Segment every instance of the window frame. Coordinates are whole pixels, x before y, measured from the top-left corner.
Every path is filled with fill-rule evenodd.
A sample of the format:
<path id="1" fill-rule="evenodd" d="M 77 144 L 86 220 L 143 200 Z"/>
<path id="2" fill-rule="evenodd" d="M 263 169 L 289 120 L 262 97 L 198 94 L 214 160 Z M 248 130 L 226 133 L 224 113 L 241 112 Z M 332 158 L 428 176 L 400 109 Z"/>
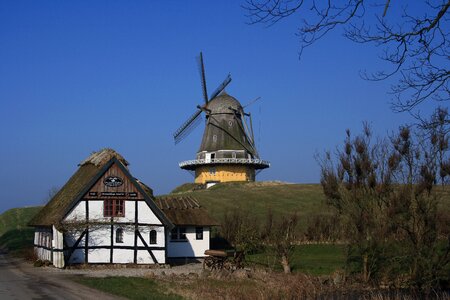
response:
<path id="1" fill-rule="evenodd" d="M 196 226 L 198 227 L 195 227 L 195 234 L 196 240 L 203 240 L 204 238 L 204 227 L 200 226 Z"/>
<path id="2" fill-rule="evenodd" d="M 155 229 L 151 229 L 153 230 L 150 230 L 149 235 L 149 244 L 153 245 L 157 244 L 157 231 Z M 152 235 L 154 232 L 154 237 L 152 237 Z"/>
<path id="3" fill-rule="evenodd" d="M 171 232 L 170 237 L 170 241 L 173 242 L 187 242 L 188 240 L 186 235 L 187 229 L 187 227 L 182 226 L 180 227 L 174 227 Z"/>
<path id="4" fill-rule="evenodd" d="M 116 227 L 115 234 L 115 243 L 117 244 L 124 243 L 123 239 L 124 235 L 124 231 L 123 228 L 119 227 L 117 229 Z M 120 235 L 119 233 L 120 231 Z"/>
<path id="5" fill-rule="evenodd" d="M 125 200 L 123 199 L 104 199 L 103 206 L 103 216 L 106 217 L 124 217 L 125 215 Z"/>

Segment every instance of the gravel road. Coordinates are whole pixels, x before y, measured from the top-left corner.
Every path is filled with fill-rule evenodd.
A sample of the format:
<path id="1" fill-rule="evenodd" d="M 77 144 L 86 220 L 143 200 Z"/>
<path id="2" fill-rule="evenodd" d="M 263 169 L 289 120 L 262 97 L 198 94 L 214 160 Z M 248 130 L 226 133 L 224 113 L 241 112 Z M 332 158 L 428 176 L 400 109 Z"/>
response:
<path id="1" fill-rule="evenodd" d="M 74 276 L 70 273 L 56 272 L 50 268 L 35 268 L 30 264 L 18 259 L 9 257 L 0 252 L 0 299 L 19 299 L 65 299 L 69 300 L 76 299 L 100 299 L 104 300 L 123 299 L 90 288 L 74 282 L 69 278 Z"/>

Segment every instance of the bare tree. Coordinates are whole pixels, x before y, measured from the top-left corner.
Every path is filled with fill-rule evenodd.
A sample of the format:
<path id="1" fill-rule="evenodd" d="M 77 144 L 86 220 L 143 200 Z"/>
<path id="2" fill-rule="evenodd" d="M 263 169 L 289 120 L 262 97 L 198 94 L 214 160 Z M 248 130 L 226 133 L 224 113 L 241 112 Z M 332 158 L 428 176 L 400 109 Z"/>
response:
<path id="1" fill-rule="evenodd" d="M 56 186 L 52 186 L 48 191 L 47 197 L 43 199 L 43 204 L 46 204 L 59 192 L 60 188 Z"/>
<path id="2" fill-rule="evenodd" d="M 440 279 L 448 280 L 446 269 L 449 263 L 450 239 L 445 223 L 445 211 L 438 210 L 439 203 L 446 195 L 443 191 L 437 192 L 436 183 L 445 185 L 448 181 L 450 174 L 446 172 L 450 153 L 448 146 L 448 134 L 440 131 L 439 126 L 426 131 L 413 132 L 409 127 L 403 126 L 389 138 L 372 142 L 371 129 L 365 126 L 362 134 L 353 138 L 349 131 L 343 146 L 334 157 L 328 153 L 319 161 L 322 171 L 321 181 L 328 203 L 337 209 L 349 245 L 348 262 L 350 267 L 360 273 L 366 282 L 372 279 L 389 278 L 392 282 L 400 278 L 407 278 L 410 285 L 418 287 L 438 287 Z M 443 111 L 437 110 L 429 123 L 438 116 L 445 118 Z"/>
<path id="3" fill-rule="evenodd" d="M 261 235 L 265 242 L 274 253 L 275 258 L 277 259 L 283 268 L 284 273 L 291 273 L 291 269 L 292 257 L 297 239 L 298 225 L 298 215 L 294 213 L 287 215 L 282 215 L 276 218 L 274 216 L 272 211 L 268 210 L 266 222 Z"/>
<path id="4" fill-rule="evenodd" d="M 449 80 L 450 76 L 449 64 L 450 54 L 450 44 L 448 38 L 450 26 L 448 13 L 450 5 L 450 0 L 423 0 L 414 4 L 421 6 L 415 11 L 408 6 L 409 2 L 405 1 L 400 13 L 395 10 L 389 9 L 390 0 L 355 0 L 338 1 L 334 0 L 325 1 L 307 0 L 246 0 L 243 6 L 247 13 L 249 24 L 262 23 L 271 26 L 283 19 L 296 14 L 303 18 L 302 24 L 298 29 L 297 34 L 300 40 L 300 56 L 304 49 L 310 46 L 330 32 L 340 27 L 344 30 L 344 36 L 357 43 L 370 43 L 382 49 L 380 58 L 391 65 L 391 69 L 376 71 L 370 73 L 362 72 L 362 77 L 369 80 L 383 80 L 395 76 L 397 83 L 392 86 L 391 91 L 394 96 L 392 107 L 395 111 L 402 112 L 407 111 L 418 117 L 417 107 L 426 100 L 445 101 L 450 100 Z M 446 123 L 450 125 L 450 120 L 446 118 Z"/>

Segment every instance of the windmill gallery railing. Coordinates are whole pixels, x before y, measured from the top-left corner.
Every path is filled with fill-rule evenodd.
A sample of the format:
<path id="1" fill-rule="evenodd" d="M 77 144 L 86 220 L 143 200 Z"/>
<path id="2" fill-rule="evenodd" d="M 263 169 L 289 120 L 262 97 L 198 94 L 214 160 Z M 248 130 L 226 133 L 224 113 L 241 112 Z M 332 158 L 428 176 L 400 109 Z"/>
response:
<path id="1" fill-rule="evenodd" d="M 201 165 L 210 164 L 230 164 L 228 163 L 237 164 L 247 164 L 256 165 L 262 168 L 265 168 L 270 167 L 270 163 L 267 161 L 259 159 L 234 158 L 215 158 L 211 159 L 203 159 L 189 160 L 178 163 L 181 168 L 189 166 Z"/>

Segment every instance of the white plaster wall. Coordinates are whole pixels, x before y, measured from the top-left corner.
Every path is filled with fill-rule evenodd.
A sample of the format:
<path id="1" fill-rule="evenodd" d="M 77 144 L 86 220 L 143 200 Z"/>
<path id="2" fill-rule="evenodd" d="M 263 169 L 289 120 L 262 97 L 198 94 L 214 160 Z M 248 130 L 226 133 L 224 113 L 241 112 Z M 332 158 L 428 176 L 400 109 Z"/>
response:
<path id="1" fill-rule="evenodd" d="M 161 222 L 156 216 L 145 201 L 138 201 L 138 223 L 155 224 L 162 224 Z"/>
<path id="2" fill-rule="evenodd" d="M 205 257 L 204 251 L 210 248 L 210 227 L 203 227 L 203 240 L 196 240 L 195 227 L 187 227 L 186 232 L 187 242 L 171 242 L 169 236 L 168 249 L 168 257 Z"/>
<path id="3" fill-rule="evenodd" d="M 111 245 L 110 238 L 110 226 L 106 225 L 105 226 L 99 227 L 100 226 L 90 228 L 89 231 L 88 247 L 91 246 L 109 246 Z"/>
<path id="4" fill-rule="evenodd" d="M 85 205 L 85 201 L 80 201 L 65 218 L 66 221 L 84 221 L 85 219 L 86 212 Z"/>
<path id="5" fill-rule="evenodd" d="M 114 219 L 121 222 L 134 222 L 135 220 L 135 201 L 125 201 L 124 206 L 125 204 L 125 216 L 116 218 Z"/>
<path id="6" fill-rule="evenodd" d="M 139 226 L 139 230 L 143 238 L 149 247 L 165 247 L 165 232 L 163 226 Z M 101 226 L 97 225 L 90 228 L 89 233 L 89 241 L 88 246 L 111 246 L 111 228 L 109 223 Z M 113 246 L 134 246 L 135 233 L 134 232 L 134 226 L 118 224 L 113 226 Z M 138 207 L 139 223 L 150 224 L 162 224 L 144 200 L 137 202 Z M 103 200 L 89 200 L 89 221 L 107 222 L 111 221 L 109 217 L 103 217 L 104 204 Z M 110 249 L 88 249 L 88 263 L 110 263 Z M 113 263 L 134 263 L 134 250 L 128 249 L 113 249 Z M 65 220 L 69 222 L 74 221 L 85 221 L 86 216 L 85 201 L 80 201 L 69 214 Z M 114 222 L 124 222 L 133 223 L 135 214 L 135 201 L 125 201 L 125 217 L 114 217 Z M 83 232 L 83 229 L 70 231 L 64 234 L 64 239 L 69 247 L 74 245 Z M 84 263 L 85 254 L 83 249 L 76 249 L 72 254 L 69 263 Z M 154 263 L 150 255 L 147 250 L 139 250 L 137 258 L 138 262 L 148 264 Z M 152 250 L 159 263 L 165 263 L 165 250 Z M 149 234 L 152 229 L 157 230 L 157 244 L 150 245 L 150 239 Z M 120 226 L 123 230 L 123 243 L 116 243 L 116 230 Z M 78 243 L 78 247 L 84 247 L 86 236 Z M 145 246 L 138 237 L 138 246 Z"/>
<path id="7" fill-rule="evenodd" d="M 134 261 L 134 250 L 122 249 L 114 249 L 113 252 L 113 263 L 133 263 Z"/>
<path id="8" fill-rule="evenodd" d="M 72 247 L 81 235 L 83 231 L 84 230 L 71 230 L 64 233 L 64 238 L 66 242 L 67 246 Z M 78 245 L 78 247 L 80 247 L 84 246 L 85 242 L 85 237 L 83 237 L 83 238 Z"/>
<path id="9" fill-rule="evenodd" d="M 134 227 L 132 226 L 124 226 L 116 225 L 114 226 L 113 237 L 113 245 L 122 246 L 134 246 Z M 123 243 L 116 243 L 116 231 L 119 227 L 123 229 Z M 108 239 L 109 237 L 109 232 L 108 234 Z"/>
<path id="10" fill-rule="evenodd" d="M 55 250 L 60 250 L 58 251 L 54 251 L 53 254 L 53 265 L 58 268 L 63 268 L 65 263 L 64 260 L 64 255 L 62 251 L 64 247 L 63 244 L 63 233 L 57 230 L 57 229 L 54 225 L 52 228 L 52 237 L 53 235 L 52 248 Z"/>
<path id="11" fill-rule="evenodd" d="M 155 224 L 162 225 L 161 221 L 157 217 L 150 208 L 145 201 L 137 201 L 138 209 L 138 223 Z M 99 221 L 109 221 L 111 217 L 104 217 L 104 200 L 89 200 L 89 219 Z M 72 210 L 65 219 L 67 221 L 84 221 L 86 216 L 85 201 L 80 201 Z M 134 222 L 135 214 L 135 201 L 125 201 L 125 217 L 115 217 L 114 220 L 118 222 Z"/>
<path id="12" fill-rule="evenodd" d="M 141 235 L 149 247 L 165 247 L 165 237 L 164 228 L 162 225 L 161 227 L 155 226 L 139 226 L 139 231 Z M 150 244 L 150 231 L 152 230 L 156 230 L 157 234 L 157 244 Z M 138 238 L 138 246 L 144 246 L 144 245 L 139 237 Z"/>
<path id="13" fill-rule="evenodd" d="M 45 247 L 50 249 L 52 246 L 52 230 L 48 228 L 44 227 L 36 227 L 35 229 L 34 240 L 34 244 L 40 246 Z M 34 247 L 34 251 L 38 259 L 52 261 L 52 254 L 51 250 L 45 249 L 38 247 Z"/>
<path id="14" fill-rule="evenodd" d="M 105 218 L 103 214 L 104 212 L 104 201 L 102 200 L 90 200 L 89 203 L 89 220 L 93 220 L 101 222 L 106 222 L 110 220 L 110 218 L 109 217 Z"/>
<path id="15" fill-rule="evenodd" d="M 88 263 L 110 263 L 110 250 L 108 249 L 89 249 L 88 252 Z"/>
<path id="16" fill-rule="evenodd" d="M 137 263 L 140 264 L 151 264 L 155 263 L 152 258 L 150 254 L 147 250 L 139 250 L 138 252 Z M 164 250 L 152 250 L 152 252 L 156 259 L 158 264 L 164 264 L 165 262 L 165 254 Z"/>

